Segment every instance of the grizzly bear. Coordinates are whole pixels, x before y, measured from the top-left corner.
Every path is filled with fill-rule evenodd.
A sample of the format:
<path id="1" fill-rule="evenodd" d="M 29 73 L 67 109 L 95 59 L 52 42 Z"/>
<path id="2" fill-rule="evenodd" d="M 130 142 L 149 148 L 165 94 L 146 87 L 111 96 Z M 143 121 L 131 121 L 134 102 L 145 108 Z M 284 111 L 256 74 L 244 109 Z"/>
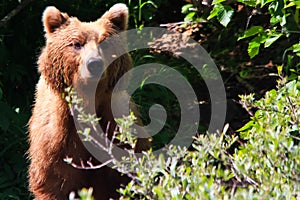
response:
<path id="1" fill-rule="evenodd" d="M 29 153 L 30 164 L 29 169 L 29 187 L 36 200 L 43 200 L 68 199 L 71 192 L 76 192 L 82 188 L 93 188 L 93 196 L 97 199 L 119 198 L 116 190 L 130 181 L 128 177 L 107 166 L 97 169 L 88 170 L 75 168 L 63 161 L 67 157 L 71 157 L 73 163 L 79 165 L 83 161 L 91 161 L 96 164 L 100 164 L 84 146 L 77 132 L 69 106 L 62 95 L 67 87 L 87 84 L 95 80 L 94 77 L 99 75 L 105 69 L 98 83 L 95 97 L 95 111 L 100 120 L 100 124 L 103 129 L 110 125 L 107 136 L 111 138 L 116 125 L 111 109 L 111 96 L 115 85 L 119 78 L 131 68 L 131 59 L 128 53 L 124 54 L 105 68 L 105 59 L 99 45 L 113 35 L 119 33 L 127 28 L 128 14 L 128 8 L 123 4 L 116 4 L 100 18 L 93 22 L 81 22 L 75 17 L 71 17 L 54 7 L 47 7 L 42 16 L 45 33 L 46 43 L 38 60 L 38 69 L 40 73 L 40 78 L 36 87 L 35 103 L 32 116 L 29 122 L 29 140 L 30 144 Z M 136 152 L 149 149 L 149 141 L 145 139 L 139 139 L 135 147 Z M 126 95 L 125 91 L 119 91 L 121 95 Z"/>

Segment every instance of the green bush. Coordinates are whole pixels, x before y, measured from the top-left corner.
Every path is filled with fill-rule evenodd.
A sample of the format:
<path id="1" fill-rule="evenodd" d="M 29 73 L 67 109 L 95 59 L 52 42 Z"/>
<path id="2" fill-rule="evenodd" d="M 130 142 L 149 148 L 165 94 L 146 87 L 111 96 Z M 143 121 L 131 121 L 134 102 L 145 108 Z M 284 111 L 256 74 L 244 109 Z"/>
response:
<path id="1" fill-rule="evenodd" d="M 248 123 L 240 130 L 241 136 L 246 142 L 238 148 L 234 149 L 234 153 L 230 153 L 232 146 L 239 138 L 226 135 L 226 127 L 222 133 L 210 134 L 199 136 L 193 146 L 196 150 L 190 151 L 174 147 L 170 147 L 167 151 L 168 158 L 165 160 L 161 154 L 157 159 L 149 152 L 144 160 L 136 161 L 132 160 L 132 164 L 137 171 L 135 179 L 126 188 L 120 190 L 126 199 L 138 196 L 139 198 L 148 199 L 266 199 L 300 199 L 300 122 L 300 98 L 299 94 L 300 84 L 299 79 L 288 83 L 283 79 L 279 82 L 278 89 L 267 92 L 264 98 L 255 101 L 252 95 L 242 96 L 241 102 L 249 111 L 254 108 L 258 109 Z"/>
<path id="2" fill-rule="evenodd" d="M 131 177 L 132 181 L 124 188 L 119 189 L 122 199 L 296 199 L 300 198 L 300 99 L 300 79 L 289 82 L 285 78 L 279 77 L 278 88 L 267 92 L 263 99 L 255 100 L 253 94 L 241 96 L 241 103 L 252 116 L 250 121 L 239 130 L 240 137 L 227 134 L 228 124 L 221 133 L 209 133 L 196 137 L 193 146 L 193 150 L 171 146 L 164 148 L 164 153 L 156 156 L 151 150 L 138 159 L 132 151 L 128 151 L 130 156 L 124 157 L 122 161 L 114 160 L 113 162 L 117 170 Z M 125 141 L 136 141 L 131 137 L 132 130 L 128 128 L 128 124 L 132 124 L 134 120 L 133 116 L 117 120 L 123 132 L 116 135 L 127 135 L 117 138 Z M 234 147 L 237 142 L 242 144 Z"/>

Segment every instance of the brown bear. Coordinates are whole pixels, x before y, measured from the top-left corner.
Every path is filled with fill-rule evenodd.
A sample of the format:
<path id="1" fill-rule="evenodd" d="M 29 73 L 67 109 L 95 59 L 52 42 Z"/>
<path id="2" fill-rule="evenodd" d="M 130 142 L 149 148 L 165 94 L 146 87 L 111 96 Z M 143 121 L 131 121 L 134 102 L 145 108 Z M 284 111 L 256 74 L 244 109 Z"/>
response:
<path id="1" fill-rule="evenodd" d="M 35 102 L 32 116 L 29 122 L 29 140 L 30 144 L 29 153 L 30 162 L 29 171 L 29 187 L 36 200 L 68 199 L 70 192 L 79 190 L 83 187 L 87 188 L 92 187 L 95 199 L 101 199 L 118 198 L 117 189 L 130 181 L 128 177 L 106 166 L 99 169 L 91 170 L 77 169 L 63 161 L 67 156 L 72 157 L 74 163 L 80 165 L 81 161 L 93 160 L 97 164 L 94 158 L 84 146 L 77 132 L 68 104 L 62 96 L 67 87 L 87 84 L 104 69 L 105 61 L 98 46 L 112 35 L 119 33 L 127 28 L 128 14 L 128 8 L 123 4 L 116 4 L 100 18 L 94 22 L 81 22 L 75 17 L 71 17 L 54 7 L 49 7 L 44 11 L 42 19 L 44 26 L 46 43 L 38 60 L 38 69 L 41 75 L 36 88 Z M 102 128 L 106 128 L 109 123 L 112 128 L 116 126 L 111 109 L 111 94 L 118 79 L 131 68 L 131 57 L 126 53 L 107 67 L 97 86 L 97 91 L 95 95 L 95 108 L 97 116 L 101 118 L 100 123 Z M 149 148 L 149 141 L 145 139 L 139 139 L 134 151 L 141 151 Z M 109 129 L 107 136 L 111 137 L 113 129 Z M 127 94 L 120 90 L 120 97 Z"/>

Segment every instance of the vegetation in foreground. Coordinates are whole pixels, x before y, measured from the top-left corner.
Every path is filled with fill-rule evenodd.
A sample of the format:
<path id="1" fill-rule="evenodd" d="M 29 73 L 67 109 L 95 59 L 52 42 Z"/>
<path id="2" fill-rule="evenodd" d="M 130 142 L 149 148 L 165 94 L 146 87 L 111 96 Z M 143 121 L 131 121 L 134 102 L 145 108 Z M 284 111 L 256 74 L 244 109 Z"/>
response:
<path id="1" fill-rule="evenodd" d="M 150 151 L 144 154 L 142 158 L 137 158 L 133 151 L 129 151 L 129 156 L 120 161 L 116 160 L 112 154 L 110 154 L 115 167 L 119 171 L 131 177 L 132 181 L 124 188 L 120 189 L 121 199 L 296 199 L 300 198 L 300 132 L 299 128 L 300 102 L 299 90 L 300 86 L 300 79 L 288 82 L 285 78 L 281 77 L 278 82 L 278 88 L 267 92 L 263 98 L 255 101 L 253 94 L 241 96 L 241 103 L 252 116 L 250 121 L 239 130 L 240 137 L 228 134 L 228 123 L 224 128 L 222 132 L 212 133 L 196 136 L 191 150 L 170 145 L 164 148 L 163 154 L 157 155 Z M 117 120 L 122 131 L 116 134 L 117 138 L 132 145 L 136 139 L 132 134 L 133 130 L 128 127 L 134 123 L 135 119 L 133 115 Z M 80 192 L 82 199 L 92 199 L 92 191 L 84 189 Z M 85 134 L 86 141 L 92 141 L 91 135 Z"/>

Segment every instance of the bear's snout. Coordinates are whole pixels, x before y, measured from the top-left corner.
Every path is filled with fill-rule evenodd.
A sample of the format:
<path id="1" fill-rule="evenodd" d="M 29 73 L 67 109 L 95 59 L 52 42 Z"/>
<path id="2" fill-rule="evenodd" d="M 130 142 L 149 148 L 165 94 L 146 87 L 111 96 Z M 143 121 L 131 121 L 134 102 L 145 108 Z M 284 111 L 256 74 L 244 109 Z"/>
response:
<path id="1" fill-rule="evenodd" d="M 90 74 L 94 77 L 98 77 L 103 72 L 104 68 L 104 64 L 103 60 L 100 60 L 102 59 L 95 57 L 90 58 L 87 62 L 87 69 Z"/>

